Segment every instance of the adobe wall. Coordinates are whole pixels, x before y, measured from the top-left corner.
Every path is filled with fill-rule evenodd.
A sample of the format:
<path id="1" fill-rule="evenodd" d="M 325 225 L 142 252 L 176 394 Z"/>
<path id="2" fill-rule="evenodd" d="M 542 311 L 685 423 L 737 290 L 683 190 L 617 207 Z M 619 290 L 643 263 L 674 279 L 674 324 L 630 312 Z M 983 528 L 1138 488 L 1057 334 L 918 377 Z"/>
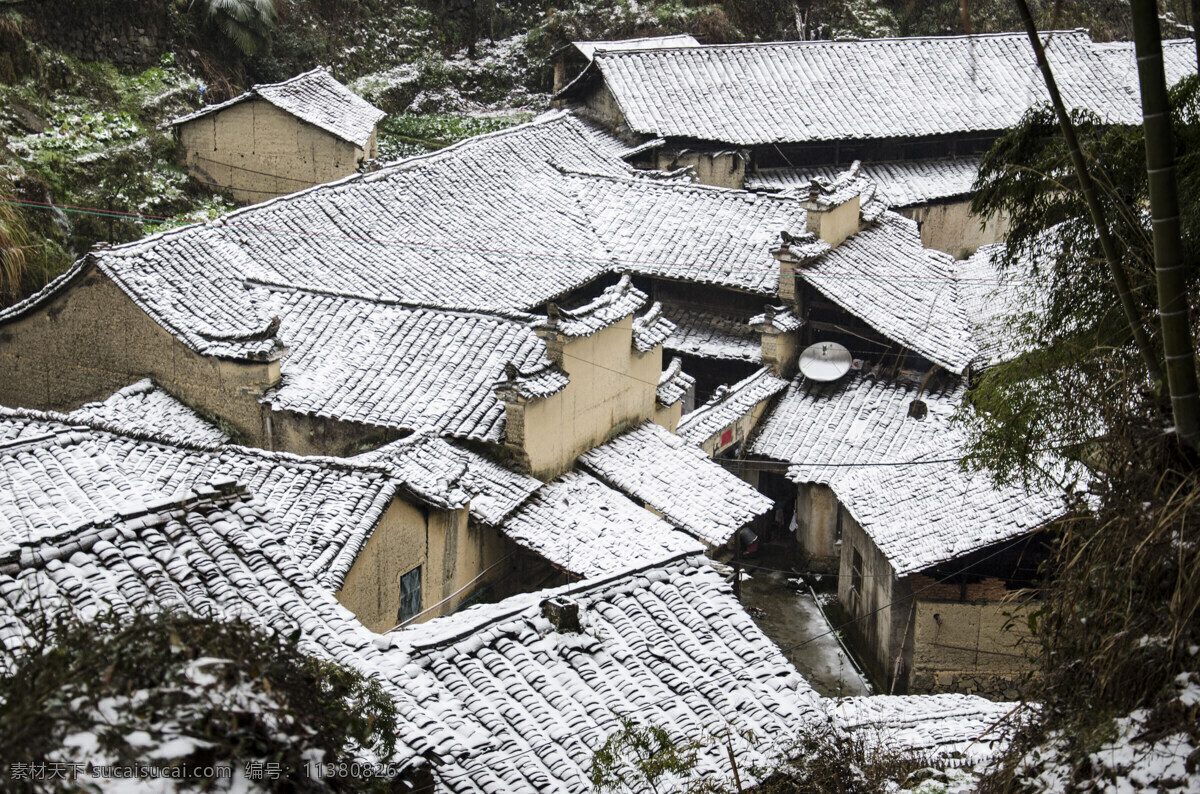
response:
<path id="1" fill-rule="evenodd" d="M 269 447 L 278 451 L 284 451 L 299 455 L 321 455 L 348 457 L 386 444 L 407 434 L 398 430 L 287 411 L 270 410 L 269 414 L 270 424 Z"/>
<path id="2" fill-rule="evenodd" d="M 924 247 L 943 251 L 959 259 L 967 258 L 983 245 L 1002 241 L 1009 231 L 1010 225 L 1007 217 L 994 217 L 981 227 L 980 218 L 970 212 L 968 199 L 951 203 L 926 205 L 896 209 L 899 214 L 917 221 L 920 225 L 920 234 Z"/>
<path id="3" fill-rule="evenodd" d="M 853 621 L 846 629 L 846 638 L 858 654 L 869 675 L 886 693 L 891 687 L 895 658 L 904 638 L 907 617 L 911 608 L 908 583 L 895 581 L 892 567 L 882 553 L 851 516 L 847 512 L 843 517 L 843 529 L 838 584 L 838 600 Z M 855 549 L 863 556 L 863 583 L 861 593 L 852 590 L 852 560 Z M 897 693 L 904 691 L 898 684 Z"/>
<path id="4" fill-rule="evenodd" d="M 398 625 L 401 603 L 400 579 L 403 575 L 426 561 L 427 519 L 424 511 L 398 498 L 394 498 L 352 566 L 336 596 L 367 628 L 377 632 L 386 631 Z M 432 597 L 433 588 L 426 586 L 427 571 L 422 571 L 422 609 L 438 600 Z"/>
<path id="5" fill-rule="evenodd" d="M 601 82 L 596 89 L 587 98 L 585 104 L 594 114 L 615 127 L 624 123 L 624 116 L 608 86 Z"/>
<path id="6" fill-rule="evenodd" d="M 743 414 L 736 420 L 715 433 L 701 444 L 701 449 L 711 457 L 715 457 L 723 451 L 743 442 L 758 425 L 770 401 L 769 399 L 758 402 L 747 412 Z M 722 439 L 727 430 L 730 434 L 728 442 L 722 444 Z"/>
<path id="7" fill-rule="evenodd" d="M 660 151 L 657 156 L 656 169 L 669 171 L 684 167 L 693 167 L 698 183 L 722 188 L 743 189 L 745 184 L 746 161 L 729 151 L 716 155 L 700 152 L 673 153 Z"/>
<path id="8" fill-rule="evenodd" d="M 196 180 L 220 189 L 230 189 L 235 199 L 245 203 L 255 203 L 351 175 L 365 156 L 364 150 L 293 116 L 260 99 L 242 101 L 226 109 L 194 120 L 177 128 L 188 171 Z M 367 150 L 375 146 L 373 134 Z"/>
<path id="9" fill-rule="evenodd" d="M 1020 697 L 1033 665 L 1026 652 L 1033 647 L 1026 617 L 1030 605 L 995 601 L 957 602 L 926 600 L 919 593 L 914 616 L 914 635 L 909 677 L 909 692 L 916 693 L 958 692 L 978 694 L 1004 700 L 1014 700 Z"/>
<path id="10" fill-rule="evenodd" d="M 571 380 L 563 390 L 547 398 L 532 401 L 524 405 L 524 451 L 532 475 L 547 481 L 570 469 L 579 455 L 605 441 L 618 431 L 655 418 L 657 382 L 662 370 L 661 346 L 641 355 L 632 346 L 632 316 L 628 316 L 591 336 L 565 339 L 562 366 Z"/>
<path id="11" fill-rule="evenodd" d="M 54 299 L 22 318 L 0 325 L 0 404 L 48 410 L 69 411 L 87 402 L 105 399 L 113 392 L 144 377 L 151 377 L 176 397 L 202 413 L 219 415 L 241 433 L 240 442 L 261 447 L 264 436 L 264 415 L 257 396 L 279 379 L 279 362 L 237 362 L 208 357 L 191 350 L 155 322 L 103 273 L 92 267 Z"/>
<path id="12" fill-rule="evenodd" d="M 815 483 L 798 484 L 796 502 L 797 538 L 809 559 L 809 566 L 816 570 L 829 571 L 837 570 L 841 564 L 841 552 L 838 542 L 837 522 L 839 513 L 842 509 L 834 491 L 827 486 Z M 844 520 L 853 520 L 847 515 L 843 515 Z"/>
<path id="13" fill-rule="evenodd" d="M 480 590 L 506 577 L 513 564 L 505 559 L 509 551 L 508 542 L 497 530 L 470 519 L 467 510 L 453 511 L 432 511 L 428 527 L 427 560 L 423 576 L 423 608 L 430 608 L 440 602 L 444 602 L 424 616 L 423 620 L 450 613 Z"/>

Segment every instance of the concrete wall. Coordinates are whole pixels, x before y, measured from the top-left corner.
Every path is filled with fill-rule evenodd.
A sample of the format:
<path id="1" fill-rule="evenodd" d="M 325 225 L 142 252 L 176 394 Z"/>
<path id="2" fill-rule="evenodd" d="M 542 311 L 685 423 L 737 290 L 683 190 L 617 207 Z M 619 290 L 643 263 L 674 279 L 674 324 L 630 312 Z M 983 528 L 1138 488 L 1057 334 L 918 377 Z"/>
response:
<path id="1" fill-rule="evenodd" d="M 189 173 L 199 181 L 217 188 L 230 189 L 236 201 L 250 203 L 259 202 L 353 174 L 362 159 L 375 156 L 375 138 L 373 134 L 366 151 L 279 109 L 264 100 L 245 101 L 179 126 L 178 133 Z"/>
<path id="2" fill-rule="evenodd" d="M 279 362 L 234 362 L 195 353 L 156 323 L 104 274 L 94 268 L 84 272 L 70 288 L 31 314 L 0 326 L 0 404 L 51 410 L 70 410 L 86 402 L 105 399 L 115 390 L 149 375 L 179 399 L 202 412 L 222 416 L 241 434 L 240 442 L 261 446 L 265 439 L 264 409 L 257 400 L 264 390 L 279 380 Z"/>
<path id="3" fill-rule="evenodd" d="M 744 189 L 746 165 L 745 159 L 730 152 L 723 152 L 717 155 L 700 152 L 688 152 L 684 153 L 664 152 L 660 150 L 657 156 L 656 168 L 667 171 L 689 166 L 694 169 L 697 181 L 702 184 L 725 188 Z"/>
<path id="4" fill-rule="evenodd" d="M 563 390 L 547 398 L 531 401 L 518 407 L 510 403 L 507 409 L 510 431 L 523 426 L 523 442 L 518 450 L 532 475 L 547 481 L 570 469 L 579 455 L 606 440 L 618 431 L 656 417 L 657 382 L 662 370 L 661 346 L 641 355 L 632 346 L 632 315 L 590 336 L 563 340 L 561 365 L 571 380 Z"/>
<path id="5" fill-rule="evenodd" d="M 798 485 L 796 502 L 797 538 L 809 559 L 810 566 L 816 570 L 837 571 L 841 565 L 841 550 L 838 544 L 838 515 L 843 511 L 832 489 L 825 485 L 810 483 Z M 843 514 L 843 519 L 854 520 L 847 514 Z"/>
<path id="6" fill-rule="evenodd" d="M 897 209 L 898 213 L 919 222 L 922 242 L 925 247 L 943 251 L 959 259 L 968 257 L 983 245 L 1002 241 L 1010 228 L 1008 217 L 995 217 L 982 227 L 980 217 L 969 211 L 969 200 L 965 199 L 953 203 L 933 204 Z"/>

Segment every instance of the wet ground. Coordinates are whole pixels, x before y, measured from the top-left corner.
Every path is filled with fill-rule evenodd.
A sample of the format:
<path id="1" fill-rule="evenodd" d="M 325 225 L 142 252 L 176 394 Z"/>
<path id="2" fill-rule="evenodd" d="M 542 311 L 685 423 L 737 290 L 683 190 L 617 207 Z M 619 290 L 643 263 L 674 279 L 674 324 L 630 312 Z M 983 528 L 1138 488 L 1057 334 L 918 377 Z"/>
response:
<path id="1" fill-rule="evenodd" d="M 789 575 L 777 572 L 749 569 L 750 578 L 742 581 L 742 603 L 754 617 L 757 624 L 772 639 L 819 694 L 833 697 L 871 694 L 868 685 L 849 660 L 808 589 L 797 590 L 788 585 Z"/>

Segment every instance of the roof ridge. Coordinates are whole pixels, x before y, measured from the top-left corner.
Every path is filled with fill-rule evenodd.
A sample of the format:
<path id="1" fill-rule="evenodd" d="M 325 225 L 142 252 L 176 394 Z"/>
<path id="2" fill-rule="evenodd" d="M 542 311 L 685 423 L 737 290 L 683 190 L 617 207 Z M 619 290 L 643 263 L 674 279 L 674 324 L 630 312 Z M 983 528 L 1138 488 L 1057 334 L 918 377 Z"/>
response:
<path id="1" fill-rule="evenodd" d="M 38 568 L 49 562 L 60 560 L 82 550 L 90 549 L 96 541 L 103 539 L 102 530 L 118 532 L 117 526 L 152 516 L 158 516 L 165 522 L 167 513 L 185 512 L 191 508 L 224 506 L 252 497 L 247 488 L 230 478 L 214 477 L 204 485 L 200 484 L 157 499 L 149 498 L 138 504 L 123 508 L 119 506 L 107 515 L 89 520 L 55 533 L 41 535 L 32 539 L 10 542 L 0 548 L 0 573 L 10 574 L 31 568 Z M 134 530 L 158 524 L 147 521 L 130 528 Z M 63 540 L 76 536 L 80 542 L 64 544 Z"/>
<path id="2" fill-rule="evenodd" d="M 868 43 L 892 43 L 916 41 L 938 41 L 1010 38 L 1026 40 L 1025 32 L 1002 31 L 989 33 L 971 34 L 873 37 L 836 39 L 784 40 L 779 41 L 712 44 L 702 44 L 697 46 L 664 47 L 651 49 L 597 50 L 595 59 L 680 52 L 720 51 L 724 50 L 782 48 L 808 46 L 852 45 Z M 1039 30 L 1041 37 L 1086 34 L 1090 37 L 1090 30 L 1086 28 Z"/>
<path id="3" fill-rule="evenodd" d="M 382 295 L 374 296 L 353 293 L 307 285 L 294 285 L 274 282 L 258 277 L 244 277 L 242 281 L 244 285 L 255 286 L 274 291 L 285 291 L 337 298 L 379 306 L 389 306 L 408 311 L 486 317 L 525 324 L 538 319 L 539 315 L 513 309 L 455 308 L 428 303 L 405 300 L 397 296 Z"/>
<path id="4" fill-rule="evenodd" d="M 408 627 L 404 630 L 420 634 L 422 629 L 437 628 L 439 621 L 461 623 L 466 627 L 445 636 L 436 635 L 425 641 L 405 637 L 403 631 L 399 635 L 417 655 L 456 643 L 479 632 L 483 628 L 509 622 L 552 598 L 561 596 L 576 597 L 594 594 L 619 582 L 653 570 L 679 569 L 714 565 L 699 551 L 686 551 L 641 566 L 582 580 L 569 584 L 518 595 L 507 601 L 516 603 L 511 607 L 488 615 L 488 607 L 498 605 L 478 605 L 462 612 Z M 692 558 L 699 558 L 696 565 L 689 564 Z M 474 616 L 476 620 L 467 620 L 468 616 Z"/>

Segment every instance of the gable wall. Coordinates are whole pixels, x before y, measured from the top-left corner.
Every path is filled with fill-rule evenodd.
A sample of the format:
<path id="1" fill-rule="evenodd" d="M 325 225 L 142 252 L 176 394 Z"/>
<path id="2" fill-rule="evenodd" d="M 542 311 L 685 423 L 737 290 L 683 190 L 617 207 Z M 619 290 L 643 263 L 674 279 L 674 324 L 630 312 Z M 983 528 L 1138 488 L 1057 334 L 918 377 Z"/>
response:
<path id="1" fill-rule="evenodd" d="M 199 181 L 219 189 L 229 188 L 235 199 L 245 203 L 255 203 L 353 174 L 365 154 L 363 150 L 260 99 L 241 102 L 226 109 L 194 120 L 178 127 L 178 134 L 189 173 Z M 374 135 L 368 145 L 369 150 L 375 143 Z"/>
<path id="2" fill-rule="evenodd" d="M 661 345 L 641 355 L 632 347 L 632 315 L 588 337 L 566 339 L 564 344 L 562 366 L 571 380 L 562 391 L 545 399 L 532 401 L 524 405 L 524 451 L 532 475 L 547 481 L 570 469 L 579 455 L 606 440 L 618 431 L 655 417 L 657 382 L 662 370 Z"/>
<path id="3" fill-rule="evenodd" d="M 941 203 L 934 203 L 897 209 L 897 213 L 918 222 L 923 246 L 948 253 L 958 259 L 963 259 L 971 255 L 981 246 L 1002 241 L 1008 233 L 1010 225 L 1007 216 L 992 218 L 985 225 L 979 216 L 970 212 L 969 199 Z"/>
<path id="4" fill-rule="evenodd" d="M 205 414 L 217 414 L 232 424 L 246 444 L 261 445 L 264 434 L 263 412 L 257 397 L 279 378 L 279 362 L 234 362 L 203 356 L 189 349 L 147 315 L 120 288 L 99 270 L 91 268 L 53 300 L 26 316 L 0 326 L 0 404 L 48 410 L 69 411 L 87 402 L 105 399 L 115 391 L 144 377 L 151 377 L 179 399 Z"/>

